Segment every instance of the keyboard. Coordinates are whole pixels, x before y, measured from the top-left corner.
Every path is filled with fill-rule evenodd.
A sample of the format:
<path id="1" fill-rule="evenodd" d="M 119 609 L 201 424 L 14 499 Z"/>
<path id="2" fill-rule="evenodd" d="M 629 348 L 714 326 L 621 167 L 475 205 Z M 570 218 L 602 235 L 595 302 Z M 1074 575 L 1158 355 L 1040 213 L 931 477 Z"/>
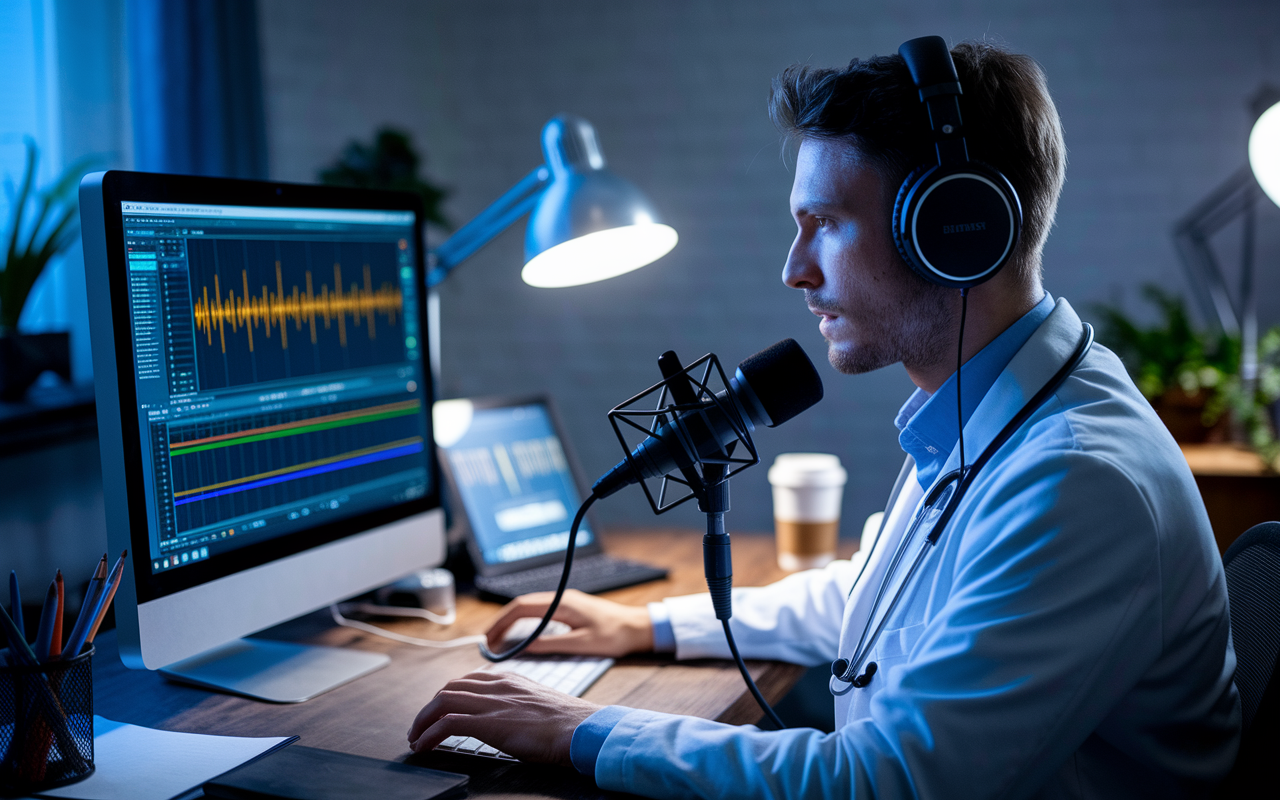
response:
<path id="1" fill-rule="evenodd" d="M 575 556 L 568 586 L 591 594 L 665 578 L 668 571 L 642 563 L 597 554 Z M 474 582 L 479 591 L 506 601 L 527 593 L 553 590 L 557 587 L 563 568 L 562 562 L 495 576 L 476 575 Z"/>
<path id="2" fill-rule="evenodd" d="M 521 657 L 494 664 L 485 671 L 520 674 L 544 685 L 575 697 L 579 696 L 613 665 L 614 659 L 586 656 L 553 655 Z M 435 750 L 513 761 L 518 760 L 473 737 L 450 736 L 437 746 Z"/>

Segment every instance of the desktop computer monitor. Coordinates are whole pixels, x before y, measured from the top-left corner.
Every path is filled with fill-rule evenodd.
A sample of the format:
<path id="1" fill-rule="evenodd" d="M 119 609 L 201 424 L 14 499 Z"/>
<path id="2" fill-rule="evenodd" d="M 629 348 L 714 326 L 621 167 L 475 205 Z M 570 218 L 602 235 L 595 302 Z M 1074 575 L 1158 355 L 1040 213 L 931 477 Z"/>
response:
<path id="1" fill-rule="evenodd" d="M 80 198 L 109 544 L 115 552 L 128 548 L 129 563 L 115 601 L 121 658 L 130 667 L 156 669 L 181 680 L 274 700 L 300 700 L 383 665 L 386 655 L 329 648 L 304 648 L 242 637 L 444 561 L 444 534 L 430 413 L 433 400 L 425 325 L 423 227 L 420 199 L 405 193 L 110 171 L 85 177 Z"/>

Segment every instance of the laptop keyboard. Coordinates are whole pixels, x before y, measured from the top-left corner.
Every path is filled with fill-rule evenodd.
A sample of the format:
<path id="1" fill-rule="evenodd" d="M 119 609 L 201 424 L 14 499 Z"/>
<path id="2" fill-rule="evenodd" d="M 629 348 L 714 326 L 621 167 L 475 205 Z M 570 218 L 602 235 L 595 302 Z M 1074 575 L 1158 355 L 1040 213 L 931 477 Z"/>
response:
<path id="1" fill-rule="evenodd" d="M 486 671 L 520 674 L 546 686 L 576 697 L 581 695 L 606 671 L 613 665 L 614 659 L 587 656 L 553 655 L 522 657 L 494 664 Z M 473 737 L 450 736 L 437 746 L 435 750 L 514 761 L 516 759 Z"/>
<path id="2" fill-rule="evenodd" d="M 638 562 L 615 558 L 602 554 L 575 556 L 568 586 L 591 594 L 664 578 L 667 574 L 666 570 Z M 483 592 L 509 600 L 527 593 L 554 590 L 558 584 L 563 568 L 562 562 L 495 576 L 475 576 L 475 586 Z"/>

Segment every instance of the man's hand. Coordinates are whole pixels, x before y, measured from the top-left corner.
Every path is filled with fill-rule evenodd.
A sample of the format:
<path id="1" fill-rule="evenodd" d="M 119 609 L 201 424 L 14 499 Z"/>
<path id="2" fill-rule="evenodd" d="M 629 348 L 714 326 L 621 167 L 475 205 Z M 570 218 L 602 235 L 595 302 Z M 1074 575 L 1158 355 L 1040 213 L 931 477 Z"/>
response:
<path id="1" fill-rule="evenodd" d="M 559 653 L 619 657 L 632 653 L 653 651 L 653 630 L 646 607 L 624 605 L 570 589 L 565 592 L 553 618 L 569 625 L 573 630 L 559 635 L 543 635 L 526 649 L 526 653 Z M 509 646 L 503 643 L 505 633 L 516 620 L 525 617 L 542 617 L 554 596 L 554 592 L 542 592 L 522 596 L 509 603 L 487 632 L 488 646 L 495 653 Z"/>
<path id="2" fill-rule="evenodd" d="M 417 715 L 408 734 L 411 749 L 415 752 L 429 751 L 449 736 L 471 736 L 522 760 L 571 766 L 570 749 L 573 733 L 578 725 L 602 707 L 556 691 L 519 675 L 479 671 L 450 682 Z"/>

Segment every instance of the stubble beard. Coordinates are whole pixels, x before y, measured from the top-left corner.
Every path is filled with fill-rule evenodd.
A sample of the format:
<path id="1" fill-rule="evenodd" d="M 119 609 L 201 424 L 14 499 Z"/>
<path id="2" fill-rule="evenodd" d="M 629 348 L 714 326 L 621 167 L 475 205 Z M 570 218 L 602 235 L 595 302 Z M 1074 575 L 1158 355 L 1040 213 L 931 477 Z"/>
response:
<path id="1" fill-rule="evenodd" d="M 958 311 L 955 290 L 928 283 L 912 275 L 902 284 L 902 299 L 895 308 L 857 313 L 856 341 L 842 343 L 828 342 L 828 360 L 837 371 L 846 375 L 864 374 L 901 362 L 909 368 L 933 364 L 952 347 Z M 838 309 L 843 316 L 849 312 L 844 309 Z"/>

